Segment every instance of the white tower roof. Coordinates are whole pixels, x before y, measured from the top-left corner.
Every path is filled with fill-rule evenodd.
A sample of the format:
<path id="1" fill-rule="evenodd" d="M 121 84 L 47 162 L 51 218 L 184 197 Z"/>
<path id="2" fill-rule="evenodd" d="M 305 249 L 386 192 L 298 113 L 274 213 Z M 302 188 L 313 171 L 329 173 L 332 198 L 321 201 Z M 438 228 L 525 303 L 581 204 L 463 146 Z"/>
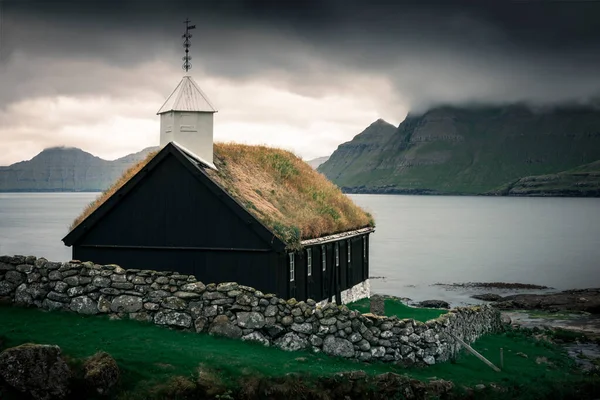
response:
<path id="1" fill-rule="evenodd" d="M 217 111 L 208 98 L 193 79 L 189 76 L 184 76 L 181 81 L 165 102 L 157 113 L 160 114 L 172 111 L 181 111 L 204 112 L 215 113 Z"/>

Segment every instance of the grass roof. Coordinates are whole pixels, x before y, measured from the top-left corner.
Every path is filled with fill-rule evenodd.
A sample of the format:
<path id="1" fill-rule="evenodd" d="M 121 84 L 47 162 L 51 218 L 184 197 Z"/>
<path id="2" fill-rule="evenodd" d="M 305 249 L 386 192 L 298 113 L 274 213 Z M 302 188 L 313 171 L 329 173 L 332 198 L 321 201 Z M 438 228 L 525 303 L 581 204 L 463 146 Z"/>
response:
<path id="1" fill-rule="evenodd" d="M 374 226 L 374 221 L 369 214 L 356 205 L 323 175 L 317 172 L 300 158 L 289 151 L 263 146 L 254 146 L 230 143 L 214 143 L 214 163 L 218 170 L 206 169 L 206 173 L 227 192 L 247 209 L 250 213 L 267 227 L 290 248 L 299 247 L 301 240 L 317 238 L 341 232 Z M 72 224 L 71 229 L 75 227 L 149 162 L 157 153 L 151 153 L 147 158 L 128 169 L 117 182 L 90 204 Z"/>

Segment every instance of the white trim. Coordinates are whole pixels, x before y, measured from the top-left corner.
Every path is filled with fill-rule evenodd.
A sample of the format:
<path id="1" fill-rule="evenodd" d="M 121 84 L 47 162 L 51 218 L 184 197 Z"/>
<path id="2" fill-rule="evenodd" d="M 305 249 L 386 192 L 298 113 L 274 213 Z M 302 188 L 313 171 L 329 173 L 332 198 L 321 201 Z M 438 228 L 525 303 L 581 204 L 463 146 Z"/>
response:
<path id="1" fill-rule="evenodd" d="M 208 162 L 187 148 L 180 144 L 175 141 L 172 141 L 173 144 L 188 155 L 189 156 L 193 158 L 197 161 L 212 169 L 217 170 L 216 166 L 212 163 Z"/>
<path id="2" fill-rule="evenodd" d="M 310 249 L 307 249 L 307 276 L 312 276 L 312 249 L 308 248 Z"/>
<path id="3" fill-rule="evenodd" d="M 362 228 L 357 230 L 348 231 L 339 233 L 332 235 L 326 236 L 319 238 L 303 240 L 299 243 L 303 246 L 307 246 L 317 244 L 321 244 L 339 240 L 343 238 L 348 238 L 374 232 L 376 228 L 370 227 L 366 228 Z"/>

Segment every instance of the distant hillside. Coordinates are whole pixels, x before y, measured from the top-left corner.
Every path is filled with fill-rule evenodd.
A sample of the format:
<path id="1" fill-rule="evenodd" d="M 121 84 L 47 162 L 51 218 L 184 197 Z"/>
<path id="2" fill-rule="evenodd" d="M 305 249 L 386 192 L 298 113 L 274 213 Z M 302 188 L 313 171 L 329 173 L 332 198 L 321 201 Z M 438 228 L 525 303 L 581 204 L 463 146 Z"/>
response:
<path id="1" fill-rule="evenodd" d="M 131 154 L 113 161 L 104 160 L 77 148 L 56 147 L 44 150 L 30 160 L 16 163 L 6 167 L 0 167 L 0 192 L 29 191 L 103 191 L 120 176 L 124 170 L 137 161 L 142 159 L 151 151 L 157 148 L 147 148 L 137 153 Z"/>
<path id="2" fill-rule="evenodd" d="M 364 193 L 463 194 L 484 194 L 525 177 L 560 173 L 600 159 L 600 110 L 581 107 L 565 107 L 533 112 L 528 107 L 515 105 L 503 107 L 474 107 L 470 108 L 444 107 L 433 109 L 421 115 L 409 115 L 397 128 L 382 120 L 376 121 L 351 141 L 343 144 L 317 169 L 347 192 Z"/>
<path id="3" fill-rule="evenodd" d="M 600 197 L 600 161 L 596 161 L 573 169 L 555 174 L 551 174 L 525 177 L 518 180 L 516 182 L 505 185 L 501 188 L 491 193 L 498 195 L 521 196 L 564 196 L 587 197 Z"/>
<path id="4" fill-rule="evenodd" d="M 313 169 L 317 169 L 318 167 L 329 159 L 329 156 L 322 156 L 324 157 L 320 157 L 316 158 L 306 161 Z"/>

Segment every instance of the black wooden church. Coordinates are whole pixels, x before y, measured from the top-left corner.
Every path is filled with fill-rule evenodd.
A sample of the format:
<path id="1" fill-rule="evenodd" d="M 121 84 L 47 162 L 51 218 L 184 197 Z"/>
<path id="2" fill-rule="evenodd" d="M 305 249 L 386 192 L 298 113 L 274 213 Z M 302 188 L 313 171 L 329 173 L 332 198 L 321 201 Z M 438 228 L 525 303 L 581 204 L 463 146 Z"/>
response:
<path id="1" fill-rule="evenodd" d="M 125 173 L 131 177 L 115 191 L 105 193 L 97 202 L 96 208 L 72 229 L 62 241 L 73 248 L 73 259 L 104 264 L 116 264 L 126 268 L 178 271 L 183 274 L 192 274 L 205 283 L 234 281 L 285 298 L 324 300 L 334 298 L 338 304 L 369 296 L 369 234 L 374 230 L 372 220 L 320 174 L 289 152 L 258 146 L 213 144 L 213 117 L 216 109 L 191 77 L 186 75 L 158 112 L 161 118 L 160 151 Z M 335 228 L 315 233 L 311 223 L 305 225 L 308 229 L 301 229 L 293 222 L 295 211 L 306 220 L 319 222 L 328 217 Z M 295 179 L 307 187 L 324 187 L 320 197 L 301 188 L 297 192 L 287 179 Z M 281 174 L 283 164 L 290 168 L 292 178 Z M 297 235 L 284 234 L 286 225 Z"/>

